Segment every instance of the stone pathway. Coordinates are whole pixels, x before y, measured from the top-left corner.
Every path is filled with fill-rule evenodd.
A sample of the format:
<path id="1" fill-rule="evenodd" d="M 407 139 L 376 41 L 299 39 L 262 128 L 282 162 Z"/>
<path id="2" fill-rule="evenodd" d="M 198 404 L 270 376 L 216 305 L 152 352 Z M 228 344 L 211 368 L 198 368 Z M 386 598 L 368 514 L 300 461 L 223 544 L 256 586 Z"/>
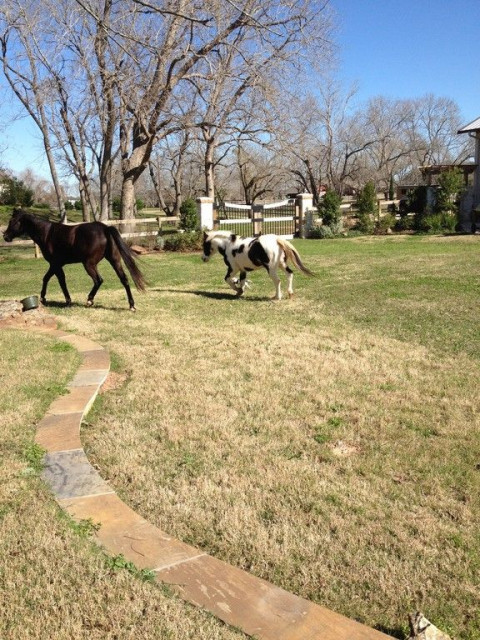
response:
<path id="1" fill-rule="evenodd" d="M 26 322 L 27 312 L 19 317 L 9 316 L 9 320 L 0 321 L 0 325 L 17 326 L 51 334 L 58 340 L 67 342 L 79 351 L 83 362 L 70 385 L 69 393 L 56 399 L 38 425 L 36 442 L 47 451 L 44 477 L 62 508 L 76 520 L 90 519 L 101 526 L 94 536 L 109 555 L 121 554 L 139 568 L 154 569 L 157 582 L 170 584 L 183 599 L 209 611 L 225 622 L 260 640 L 388 640 L 388 636 L 286 591 L 173 538 L 148 522 L 123 503 L 110 486 L 89 463 L 80 441 L 80 426 L 83 416 L 87 413 L 109 372 L 110 360 L 106 351 L 94 341 L 56 329 L 55 320 L 48 316 L 31 316 L 32 322 Z"/>

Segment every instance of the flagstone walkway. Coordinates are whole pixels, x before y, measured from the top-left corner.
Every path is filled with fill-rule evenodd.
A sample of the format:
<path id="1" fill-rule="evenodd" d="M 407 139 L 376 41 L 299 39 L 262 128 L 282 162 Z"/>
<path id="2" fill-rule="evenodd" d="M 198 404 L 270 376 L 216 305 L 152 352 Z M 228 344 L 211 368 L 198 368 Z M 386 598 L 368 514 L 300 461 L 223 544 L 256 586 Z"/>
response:
<path id="1" fill-rule="evenodd" d="M 386 640 L 390 637 L 286 591 L 173 538 L 145 520 L 126 505 L 89 462 L 80 442 L 80 424 L 109 373 L 110 361 L 108 353 L 99 345 L 89 339 L 55 329 L 55 323 L 45 321 L 31 325 L 19 324 L 24 328 L 50 334 L 57 339 L 68 343 L 78 350 L 82 357 L 82 364 L 69 386 L 69 393 L 56 399 L 38 425 L 36 442 L 46 450 L 44 477 L 59 504 L 76 520 L 90 519 L 101 526 L 94 536 L 107 553 L 114 555 L 121 554 L 139 568 L 154 569 L 157 582 L 170 584 L 182 598 L 212 613 L 225 622 L 261 640 Z"/>

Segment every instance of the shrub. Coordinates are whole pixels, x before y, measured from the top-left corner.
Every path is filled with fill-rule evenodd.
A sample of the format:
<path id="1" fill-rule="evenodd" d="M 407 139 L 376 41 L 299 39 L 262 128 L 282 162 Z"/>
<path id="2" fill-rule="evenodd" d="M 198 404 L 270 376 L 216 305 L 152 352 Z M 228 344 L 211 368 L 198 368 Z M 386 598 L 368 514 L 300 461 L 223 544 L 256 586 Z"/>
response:
<path id="1" fill-rule="evenodd" d="M 412 230 L 414 222 L 413 217 L 406 214 L 400 214 L 400 218 L 396 220 L 394 228 L 395 231 L 403 231 Z"/>
<path id="2" fill-rule="evenodd" d="M 5 178 L 1 181 L 0 198 L 0 204 L 14 206 L 19 205 L 25 207 L 31 207 L 33 203 L 33 190 L 26 187 L 23 181 L 13 178 Z"/>
<path id="3" fill-rule="evenodd" d="M 324 195 L 318 206 L 319 213 L 323 220 L 323 224 L 330 226 L 334 223 L 338 223 L 341 218 L 340 203 L 341 205 L 341 196 L 334 191 L 335 190 L 328 189 Z"/>
<path id="4" fill-rule="evenodd" d="M 447 211 L 457 212 L 458 207 L 456 202 L 459 195 L 464 189 L 463 172 L 458 168 L 454 168 L 452 169 L 441 173 L 438 180 L 439 186 L 436 192 L 436 199 L 435 210 L 438 214 Z"/>
<path id="5" fill-rule="evenodd" d="M 457 219 L 455 214 L 447 212 L 436 213 L 425 216 L 422 220 L 422 227 L 420 230 L 425 232 L 434 234 L 439 233 L 454 233 L 457 222 Z"/>
<path id="6" fill-rule="evenodd" d="M 376 212 L 377 204 L 376 193 L 374 183 L 371 181 L 366 183 L 362 190 L 361 190 L 357 200 L 357 205 L 359 216 L 366 215 L 371 215 L 373 216 Z"/>
<path id="7" fill-rule="evenodd" d="M 186 231 L 192 231 L 197 230 L 199 226 L 199 222 L 197 214 L 197 209 L 195 200 L 191 198 L 186 198 L 180 207 L 180 227 Z"/>
<path id="8" fill-rule="evenodd" d="M 319 226 L 313 227 L 309 233 L 309 238 L 314 239 L 324 239 L 333 238 L 334 234 L 330 226 L 326 225 Z"/>
<path id="9" fill-rule="evenodd" d="M 386 214 L 378 219 L 375 225 L 375 233 L 382 235 L 388 233 L 388 231 L 394 228 L 396 221 L 395 216 L 389 213 Z"/>
<path id="10" fill-rule="evenodd" d="M 171 235 L 162 236 L 163 242 L 158 244 L 163 244 L 163 249 L 167 251 L 198 251 L 202 249 L 203 241 L 203 234 L 199 231 L 189 231 L 189 232 L 169 234 Z"/>
<path id="11" fill-rule="evenodd" d="M 112 199 L 112 208 L 113 212 L 120 212 L 121 210 L 121 198 L 118 196 L 117 196 Z"/>
<path id="12" fill-rule="evenodd" d="M 371 234 L 374 232 L 375 226 L 372 214 L 366 213 L 359 213 L 357 219 L 357 223 L 354 228 L 361 233 L 366 234 Z"/>

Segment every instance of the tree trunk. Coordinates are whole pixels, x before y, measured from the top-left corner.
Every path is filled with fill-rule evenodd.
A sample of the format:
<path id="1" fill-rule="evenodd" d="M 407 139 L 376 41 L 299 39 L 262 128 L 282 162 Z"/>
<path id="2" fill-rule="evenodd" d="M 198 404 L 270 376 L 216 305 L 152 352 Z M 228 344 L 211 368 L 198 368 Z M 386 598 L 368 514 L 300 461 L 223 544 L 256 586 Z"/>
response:
<path id="1" fill-rule="evenodd" d="M 134 180 L 132 176 L 127 176 L 129 177 L 124 177 L 122 184 L 121 197 L 121 211 L 120 218 L 123 219 L 135 218 L 135 184 Z"/>
<path id="2" fill-rule="evenodd" d="M 204 158 L 205 165 L 204 169 L 205 175 L 205 196 L 213 199 L 215 196 L 214 167 L 214 159 L 215 145 L 213 141 L 208 139 L 205 152 L 205 160 Z"/>

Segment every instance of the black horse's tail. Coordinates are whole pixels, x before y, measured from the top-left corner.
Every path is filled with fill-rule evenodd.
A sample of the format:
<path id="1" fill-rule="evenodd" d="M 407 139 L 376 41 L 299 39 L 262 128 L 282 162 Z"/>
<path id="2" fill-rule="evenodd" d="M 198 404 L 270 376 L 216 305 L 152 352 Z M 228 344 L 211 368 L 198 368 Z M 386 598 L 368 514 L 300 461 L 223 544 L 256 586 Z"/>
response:
<path id="1" fill-rule="evenodd" d="M 120 232 L 114 226 L 107 226 L 110 237 L 114 242 L 132 278 L 137 289 L 144 292 L 146 287 L 146 282 L 143 275 L 139 269 L 135 261 L 135 255 L 124 241 L 121 236 Z"/>

